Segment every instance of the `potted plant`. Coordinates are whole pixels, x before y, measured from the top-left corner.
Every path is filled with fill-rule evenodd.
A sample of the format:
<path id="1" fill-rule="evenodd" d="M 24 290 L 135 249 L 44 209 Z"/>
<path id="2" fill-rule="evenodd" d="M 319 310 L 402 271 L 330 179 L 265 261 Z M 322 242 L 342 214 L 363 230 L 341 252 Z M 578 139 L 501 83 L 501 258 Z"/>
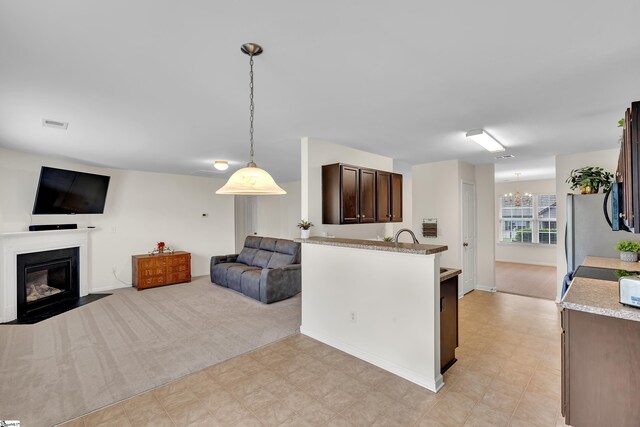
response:
<path id="1" fill-rule="evenodd" d="M 616 250 L 620 251 L 620 257 L 621 261 L 634 262 L 638 261 L 638 251 L 640 251 L 640 242 L 634 241 L 619 241 L 616 246 Z"/>
<path id="2" fill-rule="evenodd" d="M 579 188 L 581 194 L 593 194 L 598 193 L 601 187 L 606 191 L 608 190 L 612 183 L 613 175 L 600 167 L 587 166 L 582 168 L 572 170 L 566 182 L 570 184 L 572 190 Z"/>
<path id="3" fill-rule="evenodd" d="M 310 237 L 310 229 L 313 225 L 312 223 L 303 219 L 297 225 L 298 229 L 299 227 L 301 231 L 301 238 L 305 239 Z"/>

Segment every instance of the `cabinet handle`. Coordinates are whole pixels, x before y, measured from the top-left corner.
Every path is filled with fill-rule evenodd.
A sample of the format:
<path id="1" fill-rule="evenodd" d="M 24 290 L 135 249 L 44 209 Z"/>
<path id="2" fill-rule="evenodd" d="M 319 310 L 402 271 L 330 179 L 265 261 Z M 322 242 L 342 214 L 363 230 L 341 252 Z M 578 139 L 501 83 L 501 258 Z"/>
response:
<path id="1" fill-rule="evenodd" d="M 364 219 L 365 217 L 366 219 L 366 215 L 363 214 L 363 215 L 360 216 Z"/>

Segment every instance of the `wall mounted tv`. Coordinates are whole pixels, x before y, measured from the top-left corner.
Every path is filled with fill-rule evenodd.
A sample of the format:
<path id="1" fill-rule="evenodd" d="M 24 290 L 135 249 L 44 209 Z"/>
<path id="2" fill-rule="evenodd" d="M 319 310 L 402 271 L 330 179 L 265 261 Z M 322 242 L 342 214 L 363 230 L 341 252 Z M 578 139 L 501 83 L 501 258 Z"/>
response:
<path id="1" fill-rule="evenodd" d="M 40 177 L 32 214 L 39 215 L 62 214 L 103 214 L 110 177 L 106 176 L 54 168 L 43 166 L 41 170 Z"/>

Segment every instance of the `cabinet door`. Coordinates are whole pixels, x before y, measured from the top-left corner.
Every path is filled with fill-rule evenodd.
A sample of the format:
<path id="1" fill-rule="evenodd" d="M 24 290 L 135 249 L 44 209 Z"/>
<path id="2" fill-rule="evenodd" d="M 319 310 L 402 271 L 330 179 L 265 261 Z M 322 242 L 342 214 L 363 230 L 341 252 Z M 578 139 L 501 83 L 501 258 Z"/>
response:
<path id="1" fill-rule="evenodd" d="M 348 224 L 357 223 L 359 219 L 359 169 L 351 166 L 341 166 L 341 223 Z"/>
<path id="2" fill-rule="evenodd" d="M 456 362 L 455 354 L 455 350 L 458 344 L 458 277 L 456 276 L 440 283 L 440 294 L 441 298 L 440 313 L 440 333 L 441 355 L 441 373 L 445 371 Z"/>
<path id="3" fill-rule="evenodd" d="M 391 208 L 391 222 L 402 222 L 403 218 L 402 209 L 402 189 L 403 185 L 402 178 L 401 174 L 392 173 L 391 176 L 391 201 L 392 199 Z"/>
<path id="4" fill-rule="evenodd" d="M 376 205 L 376 216 L 377 222 L 387 222 L 391 221 L 391 176 L 390 172 L 376 171 L 376 192 L 377 196 Z"/>
<path id="5" fill-rule="evenodd" d="M 364 223 L 370 223 L 375 222 L 376 200 L 376 190 L 375 192 L 376 183 L 375 170 L 360 169 L 360 174 L 359 199 L 360 203 L 359 210 L 359 222 Z"/>

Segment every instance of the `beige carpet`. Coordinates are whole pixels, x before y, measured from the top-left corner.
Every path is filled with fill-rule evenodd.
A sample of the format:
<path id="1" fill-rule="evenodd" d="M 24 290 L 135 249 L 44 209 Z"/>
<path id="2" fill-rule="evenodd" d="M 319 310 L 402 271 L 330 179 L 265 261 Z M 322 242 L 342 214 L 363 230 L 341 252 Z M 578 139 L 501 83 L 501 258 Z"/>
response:
<path id="1" fill-rule="evenodd" d="M 275 304 L 265 305 L 229 290 L 211 285 L 208 277 L 201 277 L 190 283 L 145 290 L 140 293 L 131 288 L 116 290 L 113 295 L 34 325 L 0 325 L 0 419 L 21 420 L 24 427 L 50 426 L 113 403 L 285 337 L 299 330 L 301 317 L 299 296 Z"/>
<path id="2" fill-rule="evenodd" d="M 555 300 L 557 291 L 557 284 L 556 267 L 504 262 L 496 262 L 496 287 L 497 291 L 508 293 L 552 300 Z"/>

